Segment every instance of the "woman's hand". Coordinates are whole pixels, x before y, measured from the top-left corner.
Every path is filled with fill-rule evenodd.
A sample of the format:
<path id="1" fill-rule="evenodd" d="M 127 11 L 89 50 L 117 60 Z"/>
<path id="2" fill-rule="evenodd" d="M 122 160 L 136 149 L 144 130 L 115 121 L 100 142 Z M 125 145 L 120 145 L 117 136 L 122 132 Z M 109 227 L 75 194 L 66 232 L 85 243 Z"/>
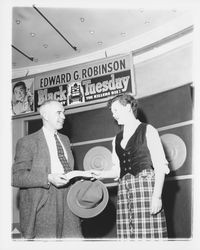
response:
<path id="1" fill-rule="evenodd" d="M 103 172 L 104 171 L 94 170 L 88 170 L 93 178 L 98 179 L 99 179 L 103 178 L 103 174 L 102 176 Z"/>
<path id="2" fill-rule="evenodd" d="M 156 214 L 160 212 L 162 208 L 162 199 L 159 197 L 152 196 L 151 207 L 151 213 L 152 215 Z"/>
<path id="3" fill-rule="evenodd" d="M 81 171 L 83 172 L 82 176 L 88 178 L 90 178 L 92 180 L 97 179 L 95 174 L 93 174 L 91 170 L 84 170 L 86 171 Z"/>

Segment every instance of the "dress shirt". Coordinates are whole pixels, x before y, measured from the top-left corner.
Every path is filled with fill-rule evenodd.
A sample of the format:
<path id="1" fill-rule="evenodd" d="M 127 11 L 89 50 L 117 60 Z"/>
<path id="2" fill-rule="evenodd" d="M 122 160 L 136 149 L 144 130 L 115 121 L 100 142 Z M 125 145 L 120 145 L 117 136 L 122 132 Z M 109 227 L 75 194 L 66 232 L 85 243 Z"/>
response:
<path id="1" fill-rule="evenodd" d="M 53 133 L 44 127 L 42 128 L 44 133 L 45 137 L 48 147 L 50 153 L 51 167 L 51 173 L 64 173 L 64 170 L 62 165 L 58 157 L 57 150 L 56 142 L 54 137 L 54 133 Z M 68 157 L 65 149 L 59 137 L 60 136 L 57 136 L 63 148 L 66 159 L 68 159 Z"/>

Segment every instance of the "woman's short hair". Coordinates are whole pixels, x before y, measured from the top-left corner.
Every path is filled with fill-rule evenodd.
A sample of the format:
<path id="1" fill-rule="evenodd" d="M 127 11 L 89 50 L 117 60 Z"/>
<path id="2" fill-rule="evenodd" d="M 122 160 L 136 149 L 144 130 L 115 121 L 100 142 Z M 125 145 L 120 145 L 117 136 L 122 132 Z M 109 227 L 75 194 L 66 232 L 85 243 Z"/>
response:
<path id="1" fill-rule="evenodd" d="M 132 93 L 130 93 L 126 92 L 128 93 L 123 93 L 116 96 L 108 101 L 108 105 L 107 105 L 110 110 L 112 105 L 112 104 L 117 101 L 122 105 L 125 106 L 129 103 L 136 118 L 137 116 L 138 102 L 134 97 Z"/>

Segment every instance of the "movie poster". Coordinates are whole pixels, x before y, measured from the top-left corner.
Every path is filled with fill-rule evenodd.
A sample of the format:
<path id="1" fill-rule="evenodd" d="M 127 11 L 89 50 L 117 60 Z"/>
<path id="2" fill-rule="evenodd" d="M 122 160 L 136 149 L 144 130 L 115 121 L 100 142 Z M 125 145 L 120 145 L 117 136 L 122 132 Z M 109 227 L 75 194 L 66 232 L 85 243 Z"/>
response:
<path id="1" fill-rule="evenodd" d="M 32 79 L 21 80 L 16 82 L 13 82 L 12 89 L 12 109 L 13 115 L 19 115 L 27 113 L 34 112 L 34 78 L 30 78 Z"/>
<path id="2" fill-rule="evenodd" d="M 132 62 L 129 54 L 119 56 L 86 63 L 67 67 L 51 71 L 36 75 L 34 84 L 35 84 L 34 96 L 35 104 L 35 111 L 37 111 L 40 106 L 44 101 L 51 100 L 56 100 L 62 103 L 63 106 L 68 108 L 93 104 L 108 101 L 112 96 L 127 92 L 131 92 L 134 96 L 136 93 L 136 89 Z"/>

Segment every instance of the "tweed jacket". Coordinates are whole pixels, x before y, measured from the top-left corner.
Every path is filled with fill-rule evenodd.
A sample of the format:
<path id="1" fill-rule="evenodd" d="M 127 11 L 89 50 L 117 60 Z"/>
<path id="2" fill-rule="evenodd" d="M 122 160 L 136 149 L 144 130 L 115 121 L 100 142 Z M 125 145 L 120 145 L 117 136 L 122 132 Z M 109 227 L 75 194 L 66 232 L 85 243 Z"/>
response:
<path id="1" fill-rule="evenodd" d="M 48 175 L 51 171 L 50 166 L 50 156 L 49 151 L 45 137 L 42 128 L 40 130 L 34 133 L 24 137 L 19 140 L 16 146 L 16 150 L 15 161 L 13 165 L 12 172 L 12 186 L 20 188 L 20 198 L 19 202 L 20 214 L 20 223 L 22 234 L 25 238 L 34 238 L 34 225 L 36 217 L 37 212 L 44 205 L 48 198 L 49 189 L 50 185 L 48 183 Z M 68 161 L 71 169 L 74 169 L 74 159 L 70 147 L 70 143 L 68 137 L 61 134 L 58 134 L 65 148 L 68 155 Z"/>

